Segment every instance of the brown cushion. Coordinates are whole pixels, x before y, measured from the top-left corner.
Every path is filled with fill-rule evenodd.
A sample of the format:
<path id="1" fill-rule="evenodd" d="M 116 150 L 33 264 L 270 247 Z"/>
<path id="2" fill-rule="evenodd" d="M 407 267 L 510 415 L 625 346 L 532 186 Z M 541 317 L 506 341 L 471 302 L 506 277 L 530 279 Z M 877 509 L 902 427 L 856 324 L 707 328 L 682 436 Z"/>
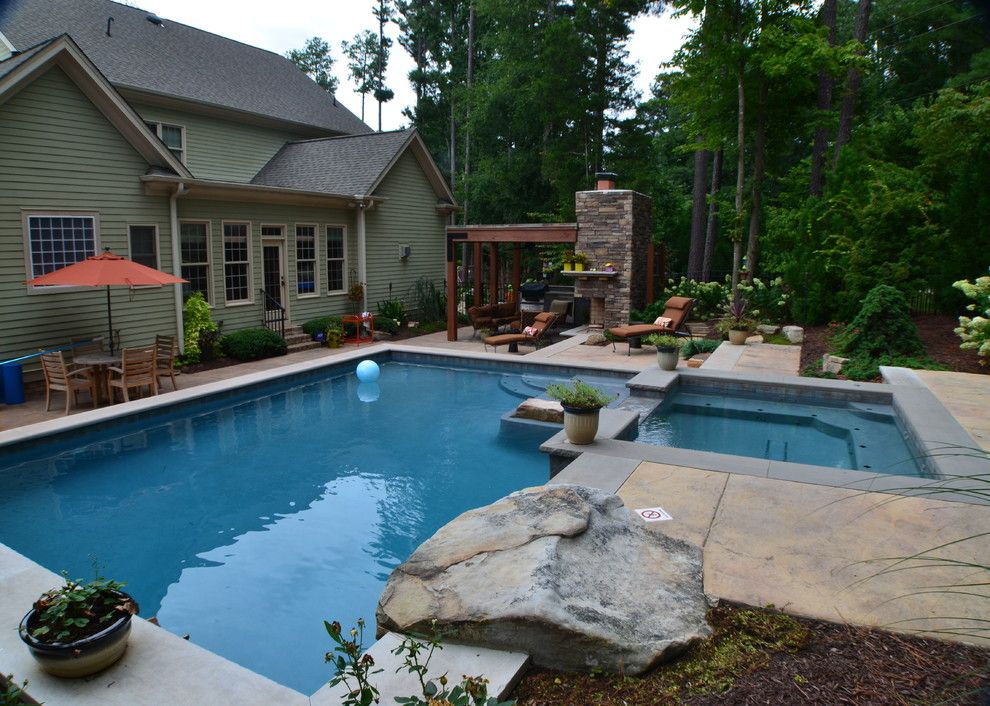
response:
<path id="1" fill-rule="evenodd" d="M 534 317 L 534 322 L 549 323 L 553 321 L 557 316 L 554 312 L 541 312 Z"/>
<path id="2" fill-rule="evenodd" d="M 511 343 L 523 343 L 533 341 L 534 337 L 523 335 L 525 334 L 503 334 L 499 335 L 489 336 L 483 339 L 485 344 L 494 346 L 510 344 Z"/>
<path id="3" fill-rule="evenodd" d="M 624 338 L 648 335 L 655 333 L 670 333 L 674 330 L 668 327 L 651 324 L 642 324 L 638 325 L 627 325 L 608 329 L 609 333 L 620 338 Z"/>

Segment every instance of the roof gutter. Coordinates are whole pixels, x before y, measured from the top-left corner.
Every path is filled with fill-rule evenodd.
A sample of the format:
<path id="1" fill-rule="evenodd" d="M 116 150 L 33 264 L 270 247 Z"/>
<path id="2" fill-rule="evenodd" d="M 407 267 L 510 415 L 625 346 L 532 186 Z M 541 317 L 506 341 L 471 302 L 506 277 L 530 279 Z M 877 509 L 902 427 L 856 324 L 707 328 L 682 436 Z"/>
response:
<path id="1" fill-rule="evenodd" d="M 356 208 L 360 202 L 368 204 L 387 200 L 387 197 L 375 196 L 359 196 L 326 192 L 303 190 L 257 184 L 189 178 L 162 174 L 147 174 L 140 177 L 141 181 L 146 183 L 179 184 L 184 186 L 183 196 L 187 193 L 192 194 L 196 188 L 208 188 L 225 189 L 238 192 L 242 192 L 246 195 L 256 195 L 262 193 L 270 193 L 291 196 L 337 200 L 345 203 L 347 207 Z"/>
<path id="2" fill-rule="evenodd" d="M 181 247 L 177 207 L 177 198 L 189 192 L 184 183 L 180 181 L 176 185 L 169 197 L 169 202 L 172 260 L 172 273 L 176 276 L 181 276 Z M 179 354 L 184 354 L 185 350 L 182 290 L 181 285 L 174 285 L 173 289 L 175 316 Z"/>

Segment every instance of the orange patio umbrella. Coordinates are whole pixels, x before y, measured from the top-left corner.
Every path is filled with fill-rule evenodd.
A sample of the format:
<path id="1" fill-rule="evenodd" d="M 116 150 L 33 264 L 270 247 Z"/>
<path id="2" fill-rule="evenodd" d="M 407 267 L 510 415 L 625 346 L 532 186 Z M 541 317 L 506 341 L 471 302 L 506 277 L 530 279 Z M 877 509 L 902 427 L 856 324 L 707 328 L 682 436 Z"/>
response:
<path id="1" fill-rule="evenodd" d="M 27 285 L 106 287 L 110 352 L 113 353 L 113 335 L 110 290 L 110 286 L 156 286 L 186 283 L 187 281 L 171 274 L 154 269 L 107 251 L 98 255 L 91 256 L 84 260 L 27 281 Z"/>

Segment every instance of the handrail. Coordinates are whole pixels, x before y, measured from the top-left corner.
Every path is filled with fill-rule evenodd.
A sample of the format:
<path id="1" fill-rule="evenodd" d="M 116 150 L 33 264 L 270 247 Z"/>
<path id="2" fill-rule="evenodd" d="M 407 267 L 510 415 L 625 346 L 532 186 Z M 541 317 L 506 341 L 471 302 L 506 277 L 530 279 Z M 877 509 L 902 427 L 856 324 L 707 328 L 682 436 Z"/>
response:
<path id="1" fill-rule="evenodd" d="M 70 350 L 79 345 L 85 344 L 99 339 L 103 337 L 97 337 L 95 338 L 77 342 L 74 344 L 67 344 L 60 346 L 42 350 L 38 352 L 2 361 L 0 361 L 0 366 L 16 363 L 38 357 L 47 353 Z"/>
<path id="2" fill-rule="evenodd" d="M 263 323 L 265 327 L 274 331 L 284 338 L 285 336 L 285 308 L 264 289 L 258 289 L 263 296 L 264 306 L 264 310 Z"/>

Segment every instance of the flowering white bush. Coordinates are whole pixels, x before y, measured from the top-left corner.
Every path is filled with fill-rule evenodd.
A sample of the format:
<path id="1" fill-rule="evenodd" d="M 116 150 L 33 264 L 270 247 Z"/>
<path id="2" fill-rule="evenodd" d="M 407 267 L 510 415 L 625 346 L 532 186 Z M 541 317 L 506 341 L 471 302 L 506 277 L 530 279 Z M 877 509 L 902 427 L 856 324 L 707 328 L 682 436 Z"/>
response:
<path id="1" fill-rule="evenodd" d="M 990 356 L 990 276 L 983 276 L 972 282 L 963 279 L 952 284 L 974 302 L 966 307 L 970 312 L 981 312 L 974 317 L 959 317 L 959 326 L 953 330 L 962 340 L 961 349 L 976 350 L 978 355 L 984 359 L 979 362 L 985 366 Z"/>

